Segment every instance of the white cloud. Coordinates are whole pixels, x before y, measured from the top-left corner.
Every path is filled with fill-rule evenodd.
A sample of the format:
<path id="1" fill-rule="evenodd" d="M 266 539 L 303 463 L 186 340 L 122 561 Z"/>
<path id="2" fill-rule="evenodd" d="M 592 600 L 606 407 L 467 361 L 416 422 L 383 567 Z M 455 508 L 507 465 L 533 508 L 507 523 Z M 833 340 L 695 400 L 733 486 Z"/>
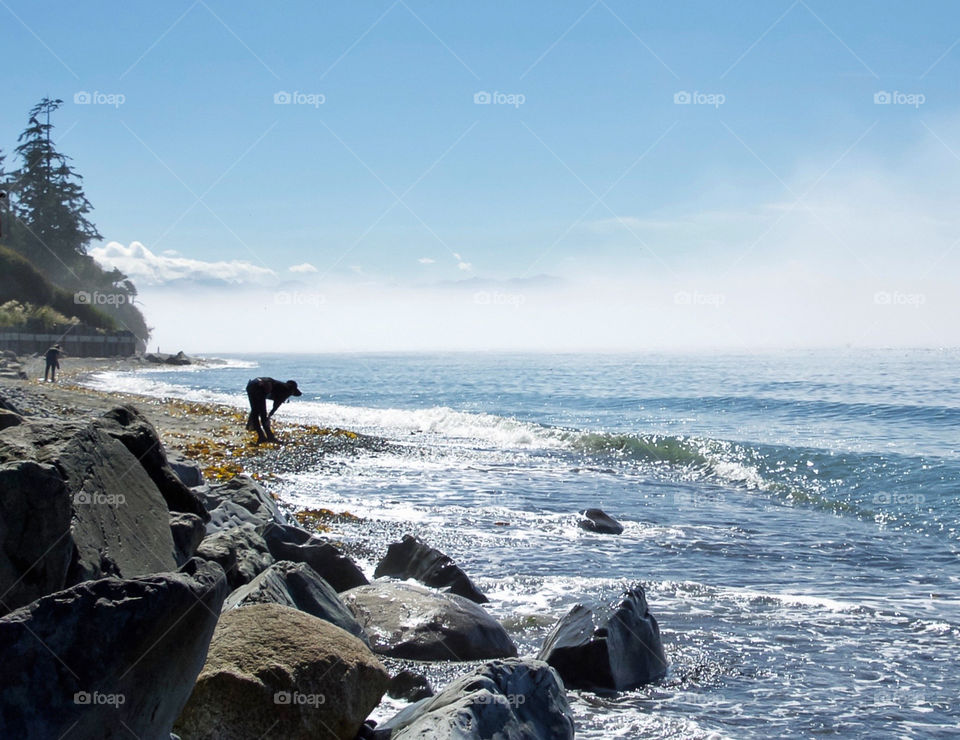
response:
<path id="1" fill-rule="evenodd" d="M 418 262 L 421 264 L 426 265 L 435 263 L 435 260 L 431 258 L 427 257 L 423 257 L 418 259 Z"/>
<path id="2" fill-rule="evenodd" d="M 91 249 L 90 254 L 99 263 L 108 268 L 117 268 L 127 275 L 139 286 L 160 285 L 191 282 L 233 284 L 260 284 L 276 278 L 275 271 L 239 260 L 211 262 L 167 254 L 157 255 L 141 243 L 134 240 L 128 247 L 118 242 L 109 242 L 104 246 Z"/>
<path id="3" fill-rule="evenodd" d="M 468 262 L 464 261 L 459 253 L 453 253 L 453 255 L 458 262 L 458 268 L 462 271 L 468 271 L 472 270 L 472 264 Z"/>
<path id="4" fill-rule="evenodd" d="M 318 269 L 314 265 L 305 262 L 300 264 L 291 266 L 288 268 L 290 272 L 297 273 L 317 273 Z"/>

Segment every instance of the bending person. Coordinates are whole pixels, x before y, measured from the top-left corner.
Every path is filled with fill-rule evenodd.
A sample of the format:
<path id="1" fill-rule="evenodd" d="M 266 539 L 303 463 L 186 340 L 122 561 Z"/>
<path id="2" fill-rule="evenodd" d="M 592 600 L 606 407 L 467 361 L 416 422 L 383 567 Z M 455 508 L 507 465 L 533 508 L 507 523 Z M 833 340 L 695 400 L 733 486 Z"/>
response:
<path id="1" fill-rule="evenodd" d="M 267 442 L 278 442 L 273 434 L 270 425 L 270 419 L 284 401 L 290 397 L 303 395 L 295 381 L 291 380 L 284 382 L 267 377 L 261 377 L 250 380 L 247 385 L 246 389 L 250 405 L 250 413 L 248 417 L 246 428 L 250 431 L 256 431 L 258 435 L 258 443 Z M 268 414 L 265 403 L 268 399 L 273 401 L 273 406 Z"/>

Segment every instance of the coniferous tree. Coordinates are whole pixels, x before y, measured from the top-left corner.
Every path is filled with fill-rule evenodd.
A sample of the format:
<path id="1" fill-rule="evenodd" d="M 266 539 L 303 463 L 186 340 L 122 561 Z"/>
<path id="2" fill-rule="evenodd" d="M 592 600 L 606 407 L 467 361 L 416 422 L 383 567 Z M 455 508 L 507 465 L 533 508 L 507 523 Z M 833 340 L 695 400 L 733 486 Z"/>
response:
<path id="1" fill-rule="evenodd" d="M 91 242 L 103 238 L 87 217 L 92 208 L 83 191 L 81 184 L 82 177 L 71 168 L 69 157 L 57 151 L 51 136 L 53 125 L 49 118 L 62 104 L 62 100 L 45 98 L 29 112 L 28 125 L 17 141 L 21 142 L 15 151 L 23 164 L 14 174 L 16 185 L 15 214 L 22 232 L 17 234 L 15 247 L 56 283 L 75 288 L 79 280 L 76 269 Z"/>

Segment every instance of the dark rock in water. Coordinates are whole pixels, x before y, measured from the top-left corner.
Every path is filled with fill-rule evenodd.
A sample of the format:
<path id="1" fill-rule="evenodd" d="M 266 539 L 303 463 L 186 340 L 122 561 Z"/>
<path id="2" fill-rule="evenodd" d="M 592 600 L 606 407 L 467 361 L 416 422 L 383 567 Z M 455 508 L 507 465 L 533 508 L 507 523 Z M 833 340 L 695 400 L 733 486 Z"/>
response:
<path id="1" fill-rule="evenodd" d="M 307 563 L 339 593 L 351 588 L 369 583 L 357 565 L 337 548 L 304 530 L 290 525 L 280 525 L 271 523 L 260 529 L 270 552 L 275 559 Z"/>
<path id="2" fill-rule="evenodd" d="M 19 424 L 23 423 L 23 418 L 15 412 L 0 408 L 0 430 L 19 425 Z"/>
<path id="3" fill-rule="evenodd" d="M 425 676 L 408 670 L 402 670 L 390 679 L 387 693 L 391 698 L 413 702 L 434 696 L 434 692 Z"/>
<path id="4" fill-rule="evenodd" d="M 437 695 L 407 707 L 388 721 L 376 727 L 372 737 L 384 740 L 412 740 L 417 737 L 441 740 L 490 740 L 496 739 L 536 740 L 572 740 L 574 736 L 574 722 L 563 684 L 555 671 L 548 665 L 540 661 L 515 659 L 488 663 L 473 673 L 455 680 Z"/>
<path id="5" fill-rule="evenodd" d="M 207 509 L 211 510 L 217 507 L 224 501 L 229 501 L 248 510 L 252 514 L 264 522 L 271 521 L 280 524 L 285 524 L 286 520 L 275 499 L 258 483 L 248 476 L 242 475 L 234 478 L 225 483 L 209 487 L 202 495 Z"/>
<path id="6" fill-rule="evenodd" d="M 169 355 L 164 359 L 164 363 L 170 365 L 176 365 L 181 366 L 193 364 L 193 360 L 182 351 L 178 351 L 175 355 Z"/>
<path id="7" fill-rule="evenodd" d="M 27 422 L 0 432 L 0 466 L 4 466 L 3 515 L 0 531 L 29 533 L 34 542 L 23 547 L 29 552 L 35 543 L 37 556 L 50 549 L 50 556 L 59 564 L 64 543 L 71 551 L 70 564 L 63 579 L 44 556 L 45 568 L 36 569 L 18 553 L 10 552 L 0 572 L 0 593 L 20 582 L 14 590 L 34 598 L 91 579 L 112 576 L 127 578 L 177 569 L 166 504 L 158 489 L 129 450 L 94 424 L 67 423 L 47 420 Z M 7 596 L 1 597 L 5 612 L 24 604 Z M 43 467 L 30 466 L 29 460 Z"/>
<path id="8" fill-rule="evenodd" d="M 235 589 L 251 581 L 274 562 L 265 541 L 251 525 L 245 523 L 241 526 L 220 530 L 204 538 L 198 547 L 196 553 L 197 557 L 218 563 L 224 570 L 231 589 Z"/>
<path id="9" fill-rule="evenodd" d="M 122 443 L 137 459 L 161 492 L 170 510 L 196 514 L 205 521 L 209 518 L 200 498 L 179 479 L 168 464 L 165 451 L 153 426 L 137 409 L 129 405 L 114 408 L 105 414 L 95 423 L 107 433 Z"/>
<path id="10" fill-rule="evenodd" d="M 341 595 L 344 602 L 367 632 L 374 652 L 392 657 L 431 661 L 463 661 L 516 656 L 518 650 L 502 626 L 480 606 L 460 596 L 442 593 L 412 583 L 377 581 L 372 584 L 351 589 Z"/>
<path id="11" fill-rule="evenodd" d="M 242 586 L 228 596 L 223 607 L 224 611 L 256 603 L 273 603 L 297 609 L 329 622 L 368 643 L 368 639 L 363 629 L 343 603 L 335 590 L 307 564 L 281 561 L 272 565 L 246 585 Z"/>
<path id="12" fill-rule="evenodd" d="M 590 609 L 578 604 L 558 622 L 546 639 L 538 657 L 556 668 L 567 687 L 594 690 L 629 690 L 661 678 L 666 674 L 667 663 L 656 619 L 649 612 L 643 587 L 637 586 L 626 592 L 622 601 L 603 616 L 597 615 Z"/>
<path id="13" fill-rule="evenodd" d="M 69 533 L 72 514 L 71 497 L 59 471 L 51 465 L 42 465 L 33 461 L 21 461 L 0 466 L 0 582 L 0 615 L 27 604 L 45 595 L 62 589 L 66 584 L 68 570 L 74 554 L 74 543 Z"/>
<path id="14" fill-rule="evenodd" d="M 178 453 L 168 454 L 168 463 L 174 473 L 181 482 L 189 488 L 197 487 L 204 484 L 203 474 L 199 465 Z"/>
<path id="15" fill-rule="evenodd" d="M 410 535 L 404 535 L 401 542 L 390 544 L 386 555 L 379 564 L 374 574 L 376 578 L 385 576 L 403 579 L 413 578 L 425 585 L 465 597 L 477 603 L 488 603 L 488 598 L 483 595 L 466 574 L 453 560 L 443 553 L 427 545 L 417 538 Z"/>
<path id="16" fill-rule="evenodd" d="M 354 738 L 370 712 L 377 706 L 386 688 L 389 677 L 381 664 L 362 641 L 329 623 L 297 610 L 275 604 L 255 604 L 223 613 L 211 643 L 208 657 L 185 708 L 176 723 L 176 731 L 186 738 L 216 738 L 220 740 L 247 740 L 251 738 Z"/>
<path id="17" fill-rule="evenodd" d="M 223 598 L 227 591 L 222 571 L 218 566 L 192 561 L 179 572 L 159 574 L 128 580 L 110 578 L 87 582 L 43 598 L 0 619 L 0 651 L 3 657 L 3 699 L 0 703 L 0 737 L 7 738 L 167 738 L 204 663 Z"/>
<path id="18" fill-rule="evenodd" d="M 168 516 L 175 549 L 175 558 L 178 566 L 182 565 L 191 559 L 195 554 L 199 545 L 207 532 L 204 523 L 197 515 L 179 512 L 173 512 Z"/>
<path id="19" fill-rule="evenodd" d="M 623 526 L 617 521 L 600 509 L 594 508 L 590 508 L 580 513 L 579 525 L 582 529 L 599 533 L 620 535 L 623 531 Z"/>

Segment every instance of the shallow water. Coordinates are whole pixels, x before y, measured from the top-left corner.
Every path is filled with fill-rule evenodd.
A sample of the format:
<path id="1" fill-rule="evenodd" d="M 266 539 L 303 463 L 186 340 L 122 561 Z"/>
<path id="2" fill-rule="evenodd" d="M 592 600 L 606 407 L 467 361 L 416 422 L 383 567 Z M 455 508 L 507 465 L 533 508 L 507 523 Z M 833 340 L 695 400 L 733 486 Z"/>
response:
<path id="1" fill-rule="evenodd" d="M 760 737 L 801 735 L 951 737 L 959 734 L 960 654 L 960 442 L 960 351 L 836 351 L 725 355 L 358 355 L 246 357 L 215 369 L 172 369 L 96 376 L 99 387 L 238 403 L 248 376 L 296 377 L 305 395 L 284 405 L 278 416 L 380 434 L 398 443 L 388 452 L 326 462 L 321 469 L 283 479 L 280 494 L 293 504 L 344 509 L 382 521 L 384 543 L 406 531 L 416 532 L 457 559 L 491 597 L 493 609 L 525 653 L 534 653 L 552 623 L 575 603 L 615 599 L 624 583 L 643 582 L 672 666 L 664 682 L 611 698 L 571 692 L 580 737 Z M 604 508 L 627 526 L 620 538 L 591 534 L 577 528 L 575 512 L 591 505 Z"/>

